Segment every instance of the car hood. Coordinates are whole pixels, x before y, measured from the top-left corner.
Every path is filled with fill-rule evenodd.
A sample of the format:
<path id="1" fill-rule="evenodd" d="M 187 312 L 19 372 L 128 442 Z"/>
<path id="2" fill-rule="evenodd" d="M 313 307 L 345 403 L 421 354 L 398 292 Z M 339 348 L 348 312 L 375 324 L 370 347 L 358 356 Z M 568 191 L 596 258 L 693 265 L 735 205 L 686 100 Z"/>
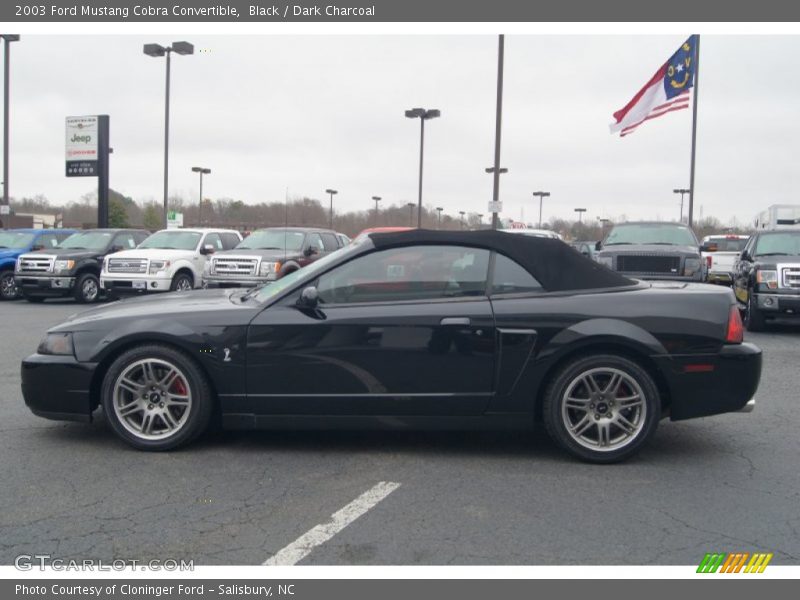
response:
<path id="1" fill-rule="evenodd" d="M 118 301 L 72 315 L 67 320 L 50 331 L 72 331 L 99 328 L 105 323 L 141 318 L 156 319 L 162 321 L 171 321 L 198 313 L 248 309 L 253 310 L 253 304 L 242 303 L 236 298 L 244 292 L 240 290 L 217 289 L 213 290 L 201 290 L 136 297 Z"/>
<path id="2" fill-rule="evenodd" d="M 95 250 L 73 249 L 53 249 L 51 250 L 43 250 L 25 254 L 24 256 L 36 257 L 41 255 L 54 256 L 58 259 L 67 259 L 78 260 L 95 257 L 102 254 L 102 251 Z"/>
<path id="3" fill-rule="evenodd" d="M 603 247 L 599 253 L 600 255 L 619 254 L 635 254 L 648 253 L 668 255 L 672 255 L 699 256 L 699 251 L 697 247 L 692 246 L 672 245 L 650 244 L 643 244 L 639 245 L 614 245 Z"/>
<path id="4" fill-rule="evenodd" d="M 124 250 L 108 255 L 109 257 L 116 258 L 158 259 L 173 260 L 184 258 L 189 258 L 193 257 L 197 254 L 195 250 L 161 249 L 150 248 L 142 249 L 138 249 Z"/>
<path id="5" fill-rule="evenodd" d="M 237 256 L 260 257 L 269 260 L 285 260 L 301 256 L 301 253 L 293 251 L 262 249 L 233 249 L 229 250 L 216 252 L 213 257 L 230 257 Z"/>
<path id="6" fill-rule="evenodd" d="M 23 249 L 0 249 L 0 260 L 4 259 L 15 258 L 21 254 L 27 252 Z"/>

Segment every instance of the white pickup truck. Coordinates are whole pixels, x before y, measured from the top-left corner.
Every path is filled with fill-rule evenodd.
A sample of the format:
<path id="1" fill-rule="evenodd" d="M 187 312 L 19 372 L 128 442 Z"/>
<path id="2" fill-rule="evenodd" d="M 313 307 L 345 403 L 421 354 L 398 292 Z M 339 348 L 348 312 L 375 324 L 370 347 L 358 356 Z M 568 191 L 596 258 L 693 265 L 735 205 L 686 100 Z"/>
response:
<path id="1" fill-rule="evenodd" d="M 207 256 L 217 251 L 232 249 L 242 240 L 238 231 L 223 229 L 165 229 L 152 234 L 134 249 L 107 255 L 104 260 L 101 275 L 101 287 L 112 297 L 128 294 L 137 294 L 151 292 L 183 291 L 201 287 L 203 271 Z"/>
<path id="2" fill-rule="evenodd" d="M 710 235 L 703 238 L 701 249 L 701 256 L 706 268 L 706 281 L 710 283 L 717 283 L 727 285 L 732 285 L 733 281 L 734 266 L 749 238 L 747 235 Z"/>

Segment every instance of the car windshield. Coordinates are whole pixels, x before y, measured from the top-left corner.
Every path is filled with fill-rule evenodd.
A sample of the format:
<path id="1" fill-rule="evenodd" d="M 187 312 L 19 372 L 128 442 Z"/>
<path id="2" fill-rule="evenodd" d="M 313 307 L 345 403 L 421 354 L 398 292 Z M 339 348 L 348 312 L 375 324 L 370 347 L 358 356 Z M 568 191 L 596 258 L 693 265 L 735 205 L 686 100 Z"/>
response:
<path id="1" fill-rule="evenodd" d="M 28 247 L 33 240 L 34 234 L 28 233 L 14 232 L 8 231 L 10 232 L 0 232 L 0 249 L 7 248 L 16 249 Z"/>
<path id="2" fill-rule="evenodd" d="M 164 249 L 195 250 L 202 234 L 198 232 L 194 232 L 175 230 L 164 230 L 155 233 L 148 237 L 137 248 Z"/>
<path id="3" fill-rule="evenodd" d="M 275 229 L 270 230 L 265 230 L 255 231 L 236 246 L 236 249 L 275 249 L 293 252 L 301 251 L 305 236 L 305 232 Z"/>
<path id="4" fill-rule="evenodd" d="M 741 252 L 747 243 L 748 239 L 746 238 L 736 238 L 712 237 L 706 241 L 706 244 L 715 245 L 717 252 Z"/>
<path id="5" fill-rule="evenodd" d="M 755 256 L 768 254 L 781 255 L 800 256 L 800 231 L 796 232 L 786 232 L 763 234 L 759 236 L 755 250 Z"/>
<path id="6" fill-rule="evenodd" d="M 106 248 L 114 233 L 108 232 L 91 231 L 73 234 L 62 242 L 56 247 L 62 249 L 87 249 L 98 250 Z"/>
<path id="7" fill-rule="evenodd" d="M 311 280 L 319 273 L 323 272 L 330 264 L 339 260 L 348 253 L 356 253 L 360 248 L 356 245 L 350 245 L 339 249 L 331 253 L 303 268 L 286 275 L 273 283 L 265 285 L 258 290 L 256 298 L 259 302 L 266 302 L 274 298 L 303 279 Z"/>
<path id="8" fill-rule="evenodd" d="M 655 223 L 657 224 L 632 224 L 616 225 L 613 229 L 604 243 L 604 246 L 625 244 L 630 245 L 641 245 L 648 244 L 694 246 L 698 244 L 693 232 L 685 226 L 677 225 Z"/>

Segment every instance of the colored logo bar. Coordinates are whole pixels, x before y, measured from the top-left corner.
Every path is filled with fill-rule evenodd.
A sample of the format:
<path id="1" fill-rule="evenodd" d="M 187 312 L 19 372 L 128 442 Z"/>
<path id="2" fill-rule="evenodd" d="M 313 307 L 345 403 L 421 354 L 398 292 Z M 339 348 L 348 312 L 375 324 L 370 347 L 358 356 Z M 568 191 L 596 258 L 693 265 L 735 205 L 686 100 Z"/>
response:
<path id="1" fill-rule="evenodd" d="M 704 557 L 697 569 L 696 573 L 763 573 L 769 563 L 773 557 L 773 553 L 707 553 Z"/>

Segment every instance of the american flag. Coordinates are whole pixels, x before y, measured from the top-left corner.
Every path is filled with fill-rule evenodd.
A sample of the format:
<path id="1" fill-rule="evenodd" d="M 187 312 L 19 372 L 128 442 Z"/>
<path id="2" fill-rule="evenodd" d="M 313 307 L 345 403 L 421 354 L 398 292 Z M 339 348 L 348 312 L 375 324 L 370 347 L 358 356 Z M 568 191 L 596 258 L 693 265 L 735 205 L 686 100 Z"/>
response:
<path id="1" fill-rule="evenodd" d="M 681 46 L 658 70 L 652 77 L 623 108 L 614 113 L 615 122 L 609 126 L 612 133 L 620 132 L 620 138 L 628 135 L 645 122 L 672 112 L 688 108 L 691 97 L 690 92 L 695 83 L 696 55 L 695 51 L 697 36 L 692 34 Z"/>

